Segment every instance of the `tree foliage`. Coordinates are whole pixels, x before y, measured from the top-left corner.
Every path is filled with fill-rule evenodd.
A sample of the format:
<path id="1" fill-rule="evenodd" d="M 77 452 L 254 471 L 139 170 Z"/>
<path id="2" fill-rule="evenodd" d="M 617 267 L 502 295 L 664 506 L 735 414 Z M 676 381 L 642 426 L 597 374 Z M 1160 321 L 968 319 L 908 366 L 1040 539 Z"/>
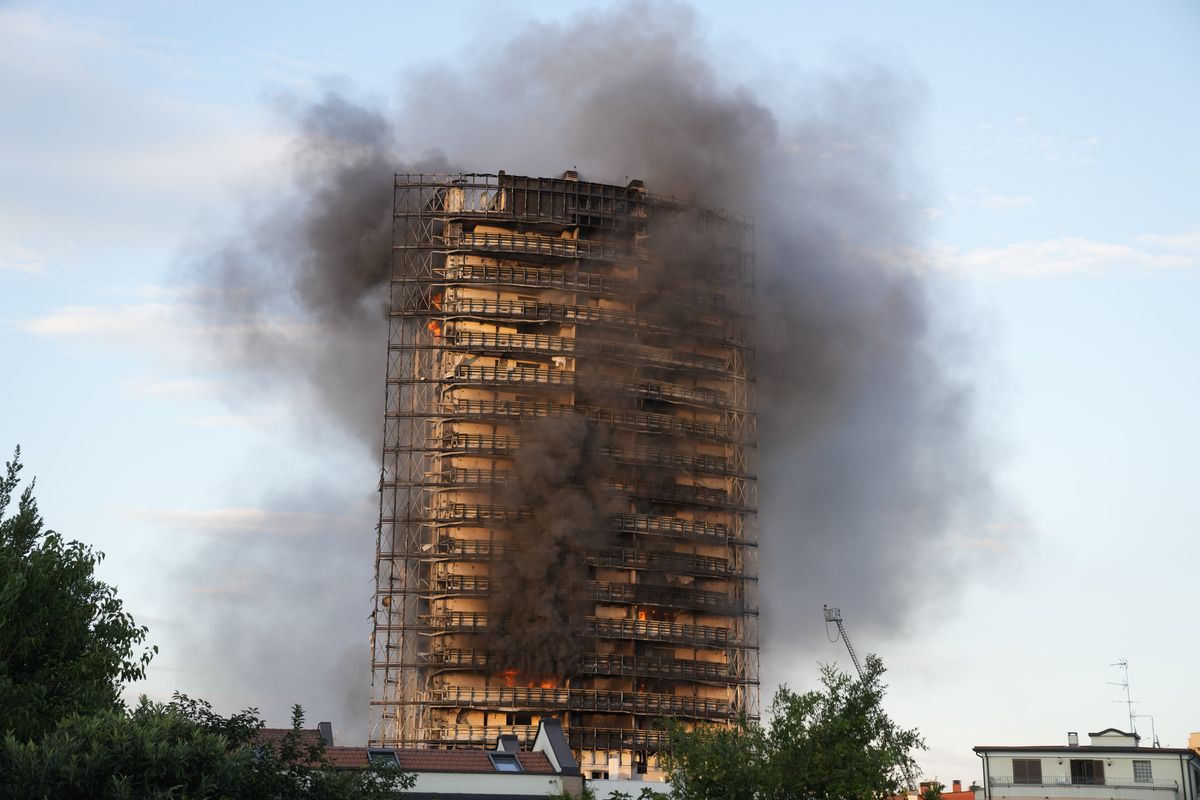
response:
<path id="1" fill-rule="evenodd" d="M 266 800 L 384 800 L 413 785 L 412 774 L 384 766 L 347 770 L 334 769 L 325 756 L 324 745 L 304 746 L 301 739 L 302 709 L 294 707 L 292 731 L 276 745 L 256 738 L 264 724 L 254 708 L 223 718 L 207 703 L 177 693 L 169 704 L 155 704 L 144 698 L 130 711 L 119 698 L 124 685 L 144 677 L 155 648 L 141 649 L 148 630 L 135 624 L 111 586 L 95 578 L 95 568 L 104 555 L 45 528 L 30 485 L 20 494 L 16 512 L 5 517 L 19 485 L 20 448 L 0 481 L 0 797 L 15 800 L 59 797 L 83 800 L 262 798 Z"/>
<path id="2" fill-rule="evenodd" d="M 302 710 L 294 708 L 292 729 L 277 746 L 255 740 L 255 733 L 264 725 L 253 708 L 224 719 L 207 704 L 178 694 L 171 704 L 154 704 L 144 698 L 132 711 L 112 710 L 90 715 L 71 714 L 38 739 L 22 741 L 10 734 L 0 744 L 0 797 L 16 800 L 67 797 L 87 800 L 249 798 L 268 800 L 384 800 L 413 785 L 411 773 L 378 765 L 362 770 L 337 770 L 325 759 L 324 745 L 304 746 L 301 740 Z"/>
<path id="3" fill-rule="evenodd" d="M 747 722 L 728 728 L 707 728 L 689 732 L 675 730 L 667 766 L 676 799 L 683 800 L 715 800 L 719 798 L 743 798 L 747 800 L 882 800 L 902 793 L 905 772 L 916 769 L 910 752 L 925 748 L 918 731 L 899 728 L 882 709 L 884 668 L 880 658 L 869 654 L 861 681 L 827 665 L 821 668 L 821 689 L 799 694 L 781 686 L 769 710 L 767 727 Z"/>
<path id="4" fill-rule="evenodd" d="M 20 452 L 18 447 L 0 482 L 0 710 L 0 729 L 24 738 L 40 736 L 66 715 L 113 711 L 119 708 L 121 687 L 143 677 L 155 649 L 140 649 L 148 630 L 136 625 L 111 586 L 95 577 L 95 568 L 104 555 L 77 541 L 69 541 L 45 527 L 33 495 L 34 481 L 20 494 L 15 513 L 5 517 L 19 484 Z"/>

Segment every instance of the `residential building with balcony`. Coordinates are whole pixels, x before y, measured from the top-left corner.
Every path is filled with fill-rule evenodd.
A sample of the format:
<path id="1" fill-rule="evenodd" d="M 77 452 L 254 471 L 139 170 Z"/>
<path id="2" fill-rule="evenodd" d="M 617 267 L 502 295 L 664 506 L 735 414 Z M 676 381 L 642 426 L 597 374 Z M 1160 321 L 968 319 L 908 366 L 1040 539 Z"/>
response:
<path id="1" fill-rule="evenodd" d="M 976 793 L 977 800 L 1138 800 L 1196 800 L 1200 789 L 1200 754 L 1191 748 L 1141 747 L 1139 734 L 1109 728 L 1088 734 L 1090 744 L 1080 745 L 1078 733 L 1069 733 L 1066 745 L 1002 746 L 976 746 L 973 751 L 982 759 L 983 785 Z"/>

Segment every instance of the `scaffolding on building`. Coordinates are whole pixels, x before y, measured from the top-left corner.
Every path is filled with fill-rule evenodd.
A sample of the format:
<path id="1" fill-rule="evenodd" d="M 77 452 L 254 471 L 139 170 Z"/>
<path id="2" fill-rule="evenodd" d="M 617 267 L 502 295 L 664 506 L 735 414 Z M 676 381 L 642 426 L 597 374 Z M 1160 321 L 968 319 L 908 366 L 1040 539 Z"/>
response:
<path id="1" fill-rule="evenodd" d="M 638 181 L 622 186 L 579 181 L 572 173 L 553 179 L 498 174 L 396 175 L 385 420 L 372 651 L 372 744 L 405 747 L 479 746 L 508 733 L 528 740 L 541 716 L 559 716 L 585 770 L 619 764 L 652 771 L 667 738 L 656 723 L 665 716 L 692 726 L 758 717 L 758 632 L 753 320 L 754 262 L 752 223 L 737 215 L 653 196 Z M 486 645 L 501 623 L 487 605 L 496 581 L 523 551 L 512 527 L 529 522 L 532 509 L 504 502 L 522 444 L 523 422 L 573 416 L 607 431 L 598 482 L 624 505 L 607 519 L 610 538 L 589 549 L 580 573 L 560 576 L 592 611 L 582 623 L 590 633 L 573 674 L 519 686 Z M 686 269 L 663 280 L 663 232 L 704 231 L 705 270 Z"/>

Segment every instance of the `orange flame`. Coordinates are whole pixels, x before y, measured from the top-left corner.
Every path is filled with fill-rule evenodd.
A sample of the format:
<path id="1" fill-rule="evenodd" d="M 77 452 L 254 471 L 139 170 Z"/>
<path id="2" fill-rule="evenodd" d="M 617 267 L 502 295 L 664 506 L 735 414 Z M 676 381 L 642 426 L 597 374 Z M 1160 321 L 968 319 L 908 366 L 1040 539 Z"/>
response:
<path id="1" fill-rule="evenodd" d="M 442 310 L 443 293 L 439 292 L 433 295 L 431 299 L 431 303 L 434 308 L 438 310 Z"/>
<path id="2" fill-rule="evenodd" d="M 647 612 L 644 610 L 639 610 L 637 615 L 638 621 L 647 621 Z"/>
<path id="3" fill-rule="evenodd" d="M 505 687 L 514 687 L 517 674 L 517 670 L 508 670 L 500 673 L 500 677 L 504 680 Z"/>
<path id="4" fill-rule="evenodd" d="M 442 325 L 436 320 L 431 319 L 427 325 L 427 329 L 436 337 L 440 337 L 442 333 Z"/>

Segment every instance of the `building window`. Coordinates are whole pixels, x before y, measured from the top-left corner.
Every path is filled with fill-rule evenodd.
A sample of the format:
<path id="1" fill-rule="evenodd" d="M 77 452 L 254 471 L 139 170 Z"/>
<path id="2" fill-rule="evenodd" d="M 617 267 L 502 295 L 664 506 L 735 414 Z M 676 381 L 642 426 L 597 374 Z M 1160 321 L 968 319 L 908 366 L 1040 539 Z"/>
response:
<path id="1" fill-rule="evenodd" d="M 521 772 L 522 770 L 515 754 L 511 753 L 501 753 L 498 752 L 489 754 L 495 767 L 498 772 Z"/>
<path id="2" fill-rule="evenodd" d="M 1071 783 L 1078 785 L 1105 785 L 1104 770 L 1104 762 L 1100 760 L 1071 759 L 1070 763 Z"/>
<path id="3" fill-rule="evenodd" d="M 1140 783 L 1150 783 L 1153 781 L 1151 760 L 1134 760 L 1133 765 L 1134 781 Z"/>
<path id="4" fill-rule="evenodd" d="M 1042 784 L 1042 765 L 1040 759 L 1013 759 L 1013 781 L 1017 784 Z"/>
<path id="5" fill-rule="evenodd" d="M 398 757 L 395 751 L 390 749 L 370 749 L 368 752 L 368 759 L 370 764 L 378 764 L 388 766 L 399 766 Z"/>

